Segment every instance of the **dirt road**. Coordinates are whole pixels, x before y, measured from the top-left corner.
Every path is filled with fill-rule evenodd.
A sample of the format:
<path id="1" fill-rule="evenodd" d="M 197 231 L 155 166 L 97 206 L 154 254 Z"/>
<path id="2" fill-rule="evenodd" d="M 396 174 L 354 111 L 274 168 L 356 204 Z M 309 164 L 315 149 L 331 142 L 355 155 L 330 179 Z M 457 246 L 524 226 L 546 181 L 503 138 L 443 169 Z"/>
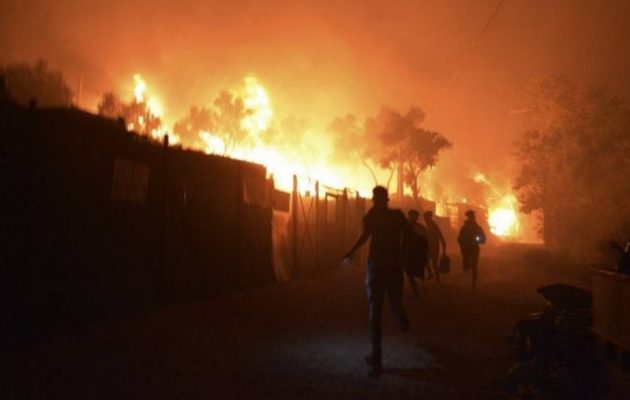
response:
<path id="1" fill-rule="evenodd" d="M 523 262 L 522 253 L 511 249 L 487 251 L 481 261 L 480 283 L 477 291 L 471 290 L 469 277 L 463 273 L 458 259 L 453 259 L 453 272 L 439 284 L 429 282 L 419 302 L 412 301 L 406 289 L 405 302 L 412 325 L 411 332 L 399 333 L 387 308 L 384 323 L 384 374 L 378 378 L 369 378 L 363 360 L 368 351 L 367 308 L 363 285 L 363 268 L 354 266 L 342 268 L 285 284 L 226 294 L 213 298 L 109 320 L 57 334 L 8 353 L 2 359 L 6 381 L 3 398 L 177 399 L 181 398 L 230 399 L 326 398 L 335 399 L 502 398 L 495 382 L 514 362 L 504 336 L 515 321 L 543 307 L 543 299 L 534 291 L 537 286 L 559 282 L 585 284 L 571 277 L 564 278 L 552 270 Z"/>

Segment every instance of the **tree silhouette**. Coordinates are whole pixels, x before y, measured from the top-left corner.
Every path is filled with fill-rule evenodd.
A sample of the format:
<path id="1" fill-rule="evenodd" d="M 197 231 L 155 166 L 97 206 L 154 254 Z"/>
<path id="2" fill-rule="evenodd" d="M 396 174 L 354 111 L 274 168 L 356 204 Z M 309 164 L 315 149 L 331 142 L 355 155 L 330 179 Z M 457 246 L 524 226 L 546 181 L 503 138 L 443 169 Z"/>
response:
<path id="1" fill-rule="evenodd" d="M 368 170 L 373 179 L 375 187 L 379 183 L 375 170 L 375 166 L 370 164 L 371 155 L 368 150 L 372 144 L 365 141 L 363 128 L 360 124 L 357 117 L 351 114 L 341 117 L 336 117 L 328 126 L 327 131 L 333 135 L 334 148 L 333 157 L 335 162 L 361 162 Z"/>
<path id="2" fill-rule="evenodd" d="M 420 195 L 420 184 L 419 179 L 422 172 L 429 168 L 434 167 L 438 160 L 438 156 L 441 151 L 452 147 L 452 144 L 444 137 L 440 133 L 420 128 L 417 128 L 409 132 L 409 136 L 406 140 L 406 143 L 401 152 L 404 183 L 410 187 L 414 198 L 418 199 Z"/>
<path id="3" fill-rule="evenodd" d="M 192 106 L 185 117 L 176 122 L 173 128 L 174 133 L 180 136 L 184 144 L 189 145 L 196 146 L 199 140 L 199 136 L 200 132 L 213 132 L 216 125 L 216 116 L 210 108 L 202 107 Z"/>
<path id="4" fill-rule="evenodd" d="M 125 111 L 125 106 L 119 96 L 112 92 L 106 92 L 102 97 L 97 107 L 98 114 L 109 118 L 115 119 L 119 118 L 124 117 Z"/>
<path id="5" fill-rule="evenodd" d="M 222 91 L 213 103 L 213 110 L 215 121 L 214 133 L 222 138 L 228 150 L 233 149 L 236 144 L 241 143 L 247 138 L 247 131 L 243 128 L 242 123 L 243 119 L 249 112 L 245 107 L 243 100 L 239 97 L 227 91 Z"/>
<path id="6" fill-rule="evenodd" d="M 445 138 L 442 134 L 424 129 L 421 125 L 426 115 L 419 107 L 412 107 L 404 114 L 383 106 L 376 117 L 367 119 L 365 126 L 365 139 L 372 144 L 368 148 L 365 154 L 370 159 L 383 168 L 390 171 L 388 182 L 388 187 L 396 169 L 401 175 L 402 183 L 410 187 L 415 199 L 420 197 L 420 188 L 419 177 L 421 172 L 435 165 L 441 151 L 452 147 L 452 143 Z"/>
<path id="7" fill-rule="evenodd" d="M 602 89 L 579 87 L 562 76 L 555 76 L 533 82 L 530 89 L 530 102 L 527 115 L 531 129 L 521 135 L 515 146 L 515 153 L 520 169 L 514 181 L 523 212 L 542 211 L 541 233 L 548 244 L 581 257 L 595 248 L 595 243 L 620 235 L 627 237 L 630 218 L 630 208 L 627 199 L 630 194 L 630 181 L 627 176 L 630 166 L 629 154 L 630 146 L 630 113 L 622 102 Z"/>
<path id="8" fill-rule="evenodd" d="M 24 63 L 12 64 L 4 67 L 0 67 L 0 75 L 4 75 L 6 88 L 9 94 L 14 100 L 23 105 L 27 105 L 31 99 L 36 99 L 39 106 L 46 107 L 67 107 L 71 106 L 73 94 L 65 81 L 61 72 L 56 70 L 49 69 L 47 62 L 43 60 L 39 60 L 34 65 L 29 65 Z"/>
<path id="9" fill-rule="evenodd" d="M 104 93 L 97 107 L 98 114 L 110 118 L 124 118 L 127 128 L 142 134 L 150 135 L 160 129 L 162 122 L 160 117 L 152 114 L 148 105 L 145 101 L 138 101 L 134 99 L 127 103 L 121 100 L 119 96 L 112 92 Z"/>
<path id="10" fill-rule="evenodd" d="M 214 100 L 210 106 L 192 106 L 189 110 L 187 115 L 176 122 L 173 129 L 175 133 L 181 136 L 184 143 L 195 146 L 198 142 L 199 136 L 201 132 L 208 133 L 221 139 L 225 145 L 225 151 L 230 152 L 237 145 L 245 145 L 248 138 L 248 133 L 244 128 L 242 124 L 243 120 L 251 111 L 246 108 L 242 98 L 228 91 L 222 91 Z"/>
<path id="11" fill-rule="evenodd" d="M 351 159 L 360 161 L 370 172 L 376 185 L 378 181 L 375 169 L 378 167 L 388 172 L 386 187 L 390 187 L 394 172 L 399 171 L 403 180 L 402 184 L 406 185 L 411 188 L 413 195 L 416 200 L 420 195 L 420 173 L 436 164 L 440 152 L 453 146 L 441 133 L 420 128 L 426 114 L 418 107 L 411 107 L 405 115 L 384 106 L 376 116 L 367 118 L 364 124 L 360 125 L 357 118 L 352 115 L 336 118 L 329 126 L 328 130 L 334 135 L 335 151 L 334 157 L 338 161 Z"/>

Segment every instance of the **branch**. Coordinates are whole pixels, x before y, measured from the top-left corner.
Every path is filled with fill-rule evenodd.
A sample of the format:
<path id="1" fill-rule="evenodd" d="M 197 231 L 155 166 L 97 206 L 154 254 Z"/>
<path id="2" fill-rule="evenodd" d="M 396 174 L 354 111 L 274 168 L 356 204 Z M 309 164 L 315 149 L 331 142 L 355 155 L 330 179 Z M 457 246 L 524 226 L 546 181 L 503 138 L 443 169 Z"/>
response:
<path id="1" fill-rule="evenodd" d="M 371 175 L 374 181 L 374 186 L 378 185 L 378 181 L 375 173 L 373 169 L 374 168 L 371 168 L 367 161 L 362 157 L 360 157 L 361 160 L 364 166 L 367 168 Z"/>
<path id="2" fill-rule="evenodd" d="M 390 185 L 396 168 L 394 167 L 395 168 L 390 168 L 390 174 L 387 181 L 387 189 L 389 190 Z"/>

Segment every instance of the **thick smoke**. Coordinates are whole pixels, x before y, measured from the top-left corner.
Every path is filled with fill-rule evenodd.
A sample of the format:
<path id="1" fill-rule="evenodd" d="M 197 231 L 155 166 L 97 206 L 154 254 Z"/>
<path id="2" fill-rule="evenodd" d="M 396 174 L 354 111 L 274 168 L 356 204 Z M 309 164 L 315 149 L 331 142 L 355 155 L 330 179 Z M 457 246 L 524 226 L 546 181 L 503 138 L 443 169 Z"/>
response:
<path id="1" fill-rule="evenodd" d="M 295 114 L 308 120 L 313 132 L 324 132 L 334 116 L 349 113 L 361 119 L 377 113 L 383 103 L 399 111 L 419 104 L 427 114 L 426 127 L 445 134 L 455 147 L 441 158 L 434 186 L 455 196 L 462 195 L 453 188 L 477 187 L 471 177 L 481 170 L 493 182 L 509 182 L 513 170 L 512 143 L 526 128 L 526 85 L 534 77 L 563 73 L 580 85 L 596 84 L 623 98 L 630 99 L 630 59 L 626 37 L 630 37 L 630 3 L 622 1 L 575 2 L 567 0 L 553 1 L 504 2 L 489 24 L 499 0 L 469 1 L 465 0 L 412 2 L 332 1 L 257 2 L 252 0 L 231 2 L 102 1 L 69 0 L 64 2 L 7 0 L 0 15 L 0 64 L 47 59 L 52 67 L 62 70 L 81 106 L 95 110 L 102 93 L 113 91 L 123 96 L 130 77 L 139 72 L 161 96 L 167 114 L 179 119 L 188 113 L 190 105 L 205 104 L 223 89 L 237 86 L 245 75 L 256 74 L 266 86 L 272 99 L 286 110 L 286 114 L 273 117 L 280 121 Z"/>

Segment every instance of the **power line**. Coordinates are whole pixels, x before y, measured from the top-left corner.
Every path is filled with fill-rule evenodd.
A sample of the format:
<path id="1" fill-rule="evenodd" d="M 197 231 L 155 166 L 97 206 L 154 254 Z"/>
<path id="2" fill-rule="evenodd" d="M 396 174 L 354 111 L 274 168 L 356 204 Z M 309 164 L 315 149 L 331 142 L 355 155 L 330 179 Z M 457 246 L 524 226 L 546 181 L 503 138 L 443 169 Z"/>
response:
<path id="1" fill-rule="evenodd" d="M 483 27 L 479 35 L 475 41 L 464 55 L 459 63 L 457 68 L 448 83 L 446 88 L 449 88 L 461 71 L 465 63 L 469 57 L 478 45 L 487 31 L 493 21 L 496 17 L 505 0 L 500 0 L 487 21 Z"/>

